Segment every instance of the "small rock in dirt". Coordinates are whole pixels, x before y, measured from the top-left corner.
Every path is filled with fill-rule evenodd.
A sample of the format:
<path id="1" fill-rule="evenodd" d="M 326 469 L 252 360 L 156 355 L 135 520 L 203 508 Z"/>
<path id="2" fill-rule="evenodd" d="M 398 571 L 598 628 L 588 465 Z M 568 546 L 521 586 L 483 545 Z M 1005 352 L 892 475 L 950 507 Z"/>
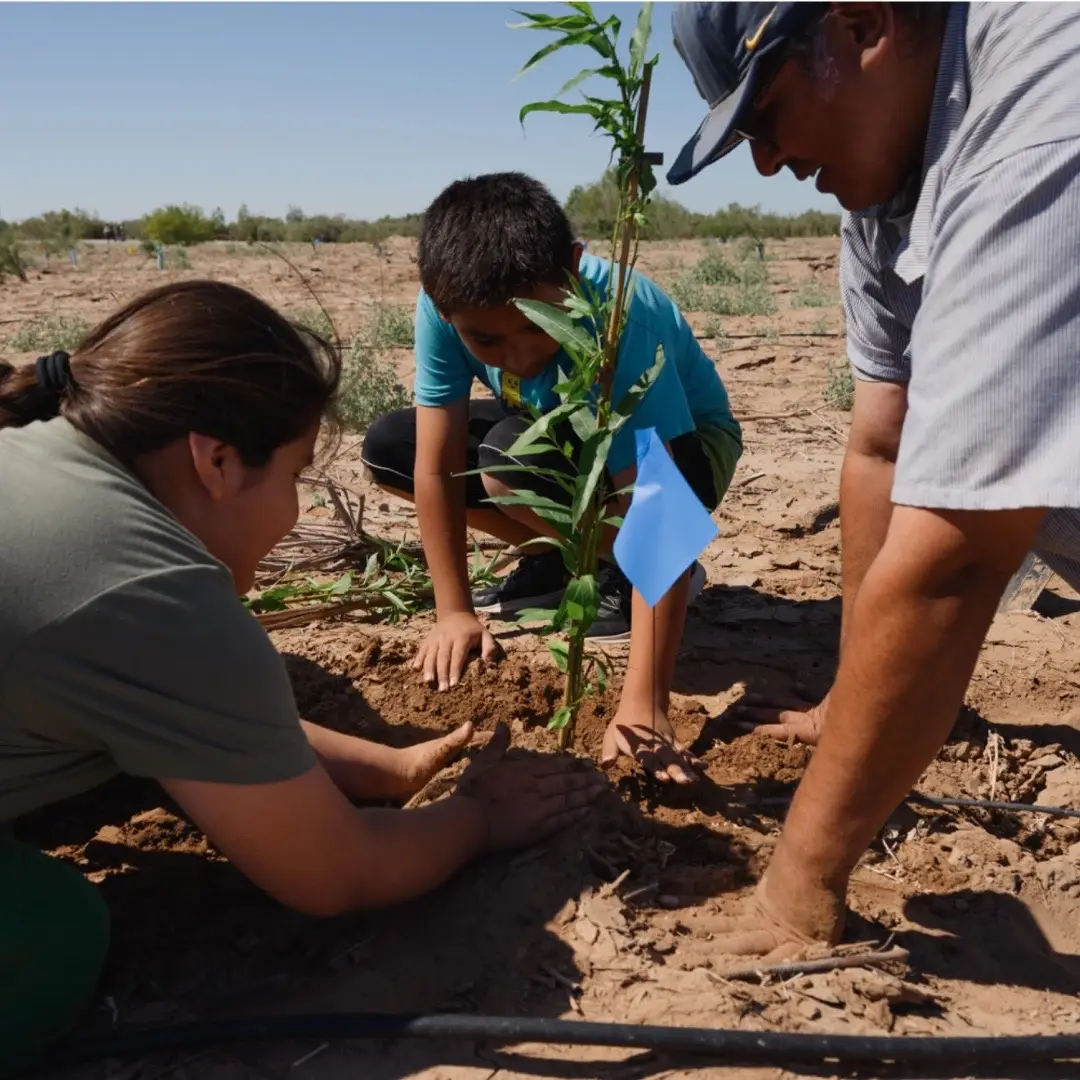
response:
<path id="1" fill-rule="evenodd" d="M 734 551 L 738 554 L 746 558 L 755 558 L 763 554 L 764 550 L 761 544 L 755 540 L 749 540 L 747 541 L 736 541 L 732 546 Z"/>
<path id="2" fill-rule="evenodd" d="M 802 560 L 796 556 L 784 557 L 773 557 L 771 560 L 771 568 L 777 569 L 798 570 L 802 564 Z"/>
<path id="3" fill-rule="evenodd" d="M 590 945 L 595 944 L 599 936 L 599 928 L 593 923 L 587 919 L 581 918 L 576 921 L 573 925 L 574 932 L 581 940 Z"/>
<path id="4" fill-rule="evenodd" d="M 1029 760 L 1029 765 L 1046 769 L 1053 769 L 1066 764 L 1065 760 L 1057 754 L 1052 753 L 1045 754 L 1037 758 Z"/>
<path id="5" fill-rule="evenodd" d="M 806 1020 L 811 1021 L 819 1019 L 822 1016 L 820 1007 L 808 998 L 802 997 L 796 1003 L 796 1011 Z"/>
<path id="6" fill-rule="evenodd" d="M 800 986 L 800 992 L 806 996 L 827 1005 L 838 1007 L 844 1003 L 834 988 L 830 985 L 827 974 L 819 974 L 808 977 Z"/>

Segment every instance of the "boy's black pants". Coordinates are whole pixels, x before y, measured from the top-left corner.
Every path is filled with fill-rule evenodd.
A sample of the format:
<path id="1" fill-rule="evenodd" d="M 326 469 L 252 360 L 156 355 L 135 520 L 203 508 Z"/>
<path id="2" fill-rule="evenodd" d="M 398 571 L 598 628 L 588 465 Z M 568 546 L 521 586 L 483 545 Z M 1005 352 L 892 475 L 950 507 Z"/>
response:
<path id="1" fill-rule="evenodd" d="M 363 445 L 362 458 L 378 485 L 413 494 L 416 446 L 416 408 L 406 408 L 383 415 L 368 428 Z M 509 412 L 499 401 L 490 399 L 470 399 L 466 466 L 469 470 L 513 463 L 504 453 L 533 422 L 525 411 Z M 494 477 L 511 489 L 534 491 L 568 507 L 570 498 L 553 478 L 536 474 L 535 469 L 550 469 L 572 476 L 571 466 L 560 452 L 553 450 L 521 459 L 522 470 L 495 472 Z M 697 435 L 691 433 L 674 438 L 670 443 L 674 462 L 705 507 L 711 512 L 719 504 L 711 466 Z M 473 509 L 490 508 L 481 475 L 466 476 L 466 506 Z M 579 449 L 582 443 L 568 423 L 556 428 L 557 437 Z"/>

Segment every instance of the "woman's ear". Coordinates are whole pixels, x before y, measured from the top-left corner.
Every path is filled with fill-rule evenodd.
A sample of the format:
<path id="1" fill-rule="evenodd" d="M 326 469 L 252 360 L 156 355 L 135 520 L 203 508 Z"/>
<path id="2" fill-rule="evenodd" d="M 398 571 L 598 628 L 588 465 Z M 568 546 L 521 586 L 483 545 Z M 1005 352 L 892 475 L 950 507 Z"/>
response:
<path id="1" fill-rule="evenodd" d="M 187 438 L 194 470 L 199 481 L 212 501 L 219 502 L 238 493 L 244 486 L 245 468 L 235 447 L 205 435 L 190 433 Z"/>

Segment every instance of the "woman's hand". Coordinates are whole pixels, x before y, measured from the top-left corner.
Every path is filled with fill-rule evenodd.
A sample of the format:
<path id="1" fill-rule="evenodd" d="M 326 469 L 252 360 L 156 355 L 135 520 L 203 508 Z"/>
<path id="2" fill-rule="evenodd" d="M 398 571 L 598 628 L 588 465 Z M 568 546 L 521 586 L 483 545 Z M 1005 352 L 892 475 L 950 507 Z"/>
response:
<path id="1" fill-rule="evenodd" d="M 472 800 L 482 808 L 488 824 L 487 850 L 502 850 L 529 846 L 583 819 L 594 801 L 607 785 L 603 777 L 594 772 L 581 771 L 574 759 L 546 756 L 506 761 L 505 754 L 509 744 L 509 733 L 505 724 L 499 723 L 488 744 L 463 773 L 454 797 Z"/>

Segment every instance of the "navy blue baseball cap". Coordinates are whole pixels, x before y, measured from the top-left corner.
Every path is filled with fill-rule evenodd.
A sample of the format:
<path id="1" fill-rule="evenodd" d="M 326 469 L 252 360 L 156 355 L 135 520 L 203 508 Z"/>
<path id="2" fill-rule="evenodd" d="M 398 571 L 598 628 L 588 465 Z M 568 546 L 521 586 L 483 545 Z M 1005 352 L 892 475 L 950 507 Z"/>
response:
<path id="1" fill-rule="evenodd" d="M 735 148 L 743 138 L 734 130 L 745 116 L 759 90 L 762 64 L 825 12 L 828 4 L 811 2 L 777 3 L 679 2 L 671 18 L 675 47 L 691 72 L 698 92 L 708 105 L 710 111 L 667 174 L 669 184 L 680 185 Z"/>

